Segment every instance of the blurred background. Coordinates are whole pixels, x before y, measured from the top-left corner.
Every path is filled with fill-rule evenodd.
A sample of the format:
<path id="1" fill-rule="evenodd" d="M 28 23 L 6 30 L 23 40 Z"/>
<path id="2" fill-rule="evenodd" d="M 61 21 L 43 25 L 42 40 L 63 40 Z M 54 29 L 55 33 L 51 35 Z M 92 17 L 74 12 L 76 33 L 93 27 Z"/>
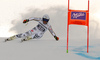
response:
<path id="1" fill-rule="evenodd" d="M 67 32 L 67 16 L 68 0 L 0 0 L 0 8 L 1 6 L 0 11 L 0 37 L 9 37 L 16 34 L 25 32 L 31 29 L 37 25 L 38 23 L 34 21 L 29 22 L 27 26 L 24 26 L 26 25 L 22 23 L 24 19 L 27 19 L 33 17 L 41 17 L 45 14 L 48 14 L 50 17 L 50 23 L 57 36 L 61 39 L 66 40 L 67 36 L 66 34 Z M 100 0 L 90 0 L 90 23 L 89 21 L 90 25 L 90 39 L 100 39 L 100 16 L 99 18 L 100 14 L 100 7 L 99 9 L 100 4 Z M 88 27 L 84 26 L 71 25 L 70 28 L 70 39 L 86 39 L 86 36 L 87 28 Z M 70 0 L 70 9 L 72 9 L 87 10 L 88 8 L 88 0 Z M 48 30 L 44 35 L 42 39 L 54 39 L 51 34 L 50 34 Z"/>

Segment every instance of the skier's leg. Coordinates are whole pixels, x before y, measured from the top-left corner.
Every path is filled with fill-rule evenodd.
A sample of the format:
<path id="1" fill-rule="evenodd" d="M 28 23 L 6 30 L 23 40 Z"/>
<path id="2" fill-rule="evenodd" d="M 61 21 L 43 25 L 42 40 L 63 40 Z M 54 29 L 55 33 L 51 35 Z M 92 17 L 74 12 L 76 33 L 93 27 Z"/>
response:
<path id="1" fill-rule="evenodd" d="M 27 36 L 31 35 L 30 29 L 29 31 L 28 31 L 24 33 L 18 34 L 10 37 L 5 40 L 5 41 L 9 41 L 19 38 L 25 38 Z"/>
<path id="2" fill-rule="evenodd" d="M 33 36 L 36 34 L 32 34 L 34 35 L 28 36 L 27 37 L 22 39 L 21 41 L 27 41 L 33 39 Z"/>
<path id="3" fill-rule="evenodd" d="M 33 39 L 38 39 L 42 37 L 43 36 L 39 36 L 36 32 L 35 34 L 30 35 L 32 36 L 28 36 L 24 39 L 21 40 L 23 41 L 27 41 Z"/>
<path id="4" fill-rule="evenodd" d="M 16 39 L 16 36 L 15 35 L 10 37 L 4 40 L 6 41 L 4 42 L 9 41 Z"/>

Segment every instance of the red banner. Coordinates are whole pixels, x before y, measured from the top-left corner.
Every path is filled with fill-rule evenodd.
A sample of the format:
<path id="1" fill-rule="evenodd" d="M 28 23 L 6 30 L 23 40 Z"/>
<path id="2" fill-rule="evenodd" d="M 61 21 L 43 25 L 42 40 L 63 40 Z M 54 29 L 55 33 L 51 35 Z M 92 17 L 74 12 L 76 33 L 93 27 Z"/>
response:
<path id="1" fill-rule="evenodd" d="M 89 21 L 88 23 L 89 14 L 88 10 L 84 11 L 85 10 L 69 10 L 68 13 L 68 25 L 74 24 L 75 25 L 83 25 L 88 26 L 88 25 Z"/>

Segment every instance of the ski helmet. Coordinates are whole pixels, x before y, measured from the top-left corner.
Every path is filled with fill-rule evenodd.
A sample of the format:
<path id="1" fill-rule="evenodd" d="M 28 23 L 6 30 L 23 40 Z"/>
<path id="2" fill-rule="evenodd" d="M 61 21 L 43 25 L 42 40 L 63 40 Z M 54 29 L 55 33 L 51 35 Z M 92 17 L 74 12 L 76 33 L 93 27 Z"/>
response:
<path id="1" fill-rule="evenodd" d="M 48 22 L 50 18 L 49 17 L 46 13 L 42 18 L 44 22 L 45 21 Z"/>

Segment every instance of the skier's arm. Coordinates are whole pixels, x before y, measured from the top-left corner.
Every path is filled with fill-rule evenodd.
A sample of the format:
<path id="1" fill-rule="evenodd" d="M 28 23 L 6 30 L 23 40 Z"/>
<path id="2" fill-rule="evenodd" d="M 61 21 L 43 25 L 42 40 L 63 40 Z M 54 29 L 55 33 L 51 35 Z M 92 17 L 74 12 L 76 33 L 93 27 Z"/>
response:
<path id="1" fill-rule="evenodd" d="M 37 18 L 36 17 L 32 18 L 26 19 L 22 22 L 25 23 L 26 23 L 30 21 L 40 21 L 41 19 L 42 18 Z"/>
<path id="2" fill-rule="evenodd" d="M 53 35 L 51 36 L 55 36 L 54 37 L 58 42 L 59 38 L 60 37 L 57 37 L 51 26 L 48 28 L 49 32 Z"/>
<path id="3" fill-rule="evenodd" d="M 32 17 L 34 18 L 29 18 L 29 21 L 40 21 L 42 19 L 40 18 Z"/>

